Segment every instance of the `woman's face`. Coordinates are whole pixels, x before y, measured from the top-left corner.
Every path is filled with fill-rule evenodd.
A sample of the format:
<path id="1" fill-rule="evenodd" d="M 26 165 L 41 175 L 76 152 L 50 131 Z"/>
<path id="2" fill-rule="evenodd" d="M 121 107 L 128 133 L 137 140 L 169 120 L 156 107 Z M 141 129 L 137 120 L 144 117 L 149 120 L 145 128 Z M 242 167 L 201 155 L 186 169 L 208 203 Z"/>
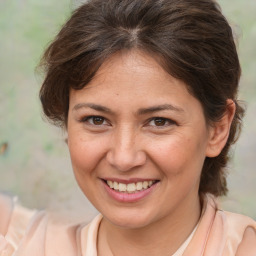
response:
<path id="1" fill-rule="evenodd" d="M 153 58 L 140 52 L 118 53 L 103 64 L 89 85 L 81 90 L 70 90 L 70 107 L 68 117 L 68 143 L 74 172 L 78 183 L 84 193 L 94 206 L 111 222 L 116 225 L 129 228 L 144 227 L 165 218 L 171 218 L 183 215 L 198 199 L 198 191 L 201 171 L 207 152 L 210 134 L 204 116 L 202 107 L 199 101 L 190 94 L 183 82 L 172 77 L 163 70 Z"/>

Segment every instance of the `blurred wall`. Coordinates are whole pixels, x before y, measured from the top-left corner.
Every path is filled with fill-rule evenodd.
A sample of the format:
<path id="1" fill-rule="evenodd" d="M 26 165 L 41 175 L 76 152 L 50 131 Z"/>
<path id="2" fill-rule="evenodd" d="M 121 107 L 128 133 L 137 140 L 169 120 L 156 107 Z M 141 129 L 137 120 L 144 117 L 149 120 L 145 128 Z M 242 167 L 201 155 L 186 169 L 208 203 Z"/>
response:
<path id="1" fill-rule="evenodd" d="M 57 32 L 74 7 L 78 6 L 83 1 L 57 0 L 0 0 L 0 135 L 0 191 L 4 191 L 19 197 L 23 204 L 29 207 L 42 208 L 47 208 L 55 210 L 73 210 L 73 214 L 82 215 L 86 214 L 88 218 L 96 213 L 78 189 L 73 176 L 67 147 L 64 142 L 65 133 L 43 121 L 38 96 L 38 92 L 43 78 L 34 72 L 41 55 L 47 44 Z M 228 197 L 223 199 L 223 208 L 243 213 L 256 218 L 256 174 L 254 160 L 256 156 L 256 51 L 256 22 L 255 18 L 256 8 L 256 1 L 252 0 L 225 0 L 219 0 L 224 12 L 233 26 L 239 38 L 238 48 L 243 70 L 241 85 L 240 98 L 246 101 L 248 106 L 243 133 L 234 151 L 234 158 L 230 167 L 229 184 L 230 192 Z"/>

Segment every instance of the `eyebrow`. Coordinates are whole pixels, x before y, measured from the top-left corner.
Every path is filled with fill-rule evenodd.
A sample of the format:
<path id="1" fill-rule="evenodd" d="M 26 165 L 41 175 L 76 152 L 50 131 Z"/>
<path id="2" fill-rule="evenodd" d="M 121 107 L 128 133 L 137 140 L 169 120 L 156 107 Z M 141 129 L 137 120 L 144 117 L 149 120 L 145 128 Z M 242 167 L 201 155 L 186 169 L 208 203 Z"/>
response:
<path id="1" fill-rule="evenodd" d="M 162 105 L 158 105 L 146 108 L 142 108 L 137 111 L 138 116 L 139 115 L 143 115 L 157 112 L 161 111 L 168 110 L 179 112 L 184 112 L 184 110 L 182 108 L 175 106 L 171 104 L 164 104 Z M 96 104 L 90 103 L 79 103 L 73 107 L 73 111 L 76 110 L 83 108 L 90 108 L 100 112 L 103 112 L 113 114 L 114 112 L 110 109 L 104 106 Z"/>
<path id="2" fill-rule="evenodd" d="M 151 106 L 153 107 L 139 109 L 138 112 L 139 116 L 140 115 L 148 114 L 161 111 L 168 110 L 179 112 L 184 112 L 184 110 L 182 108 L 175 106 L 171 104 L 162 104 L 164 105 Z"/>
<path id="3" fill-rule="evenodd" d="M 75 111 L 73 110 L 77 110 L 83 108 L 89 108 L 93 109 L 97 111 L 108 113 L 113 113 L 113 111 L 112 111 L 108 108 L 104 106 L 96 104 L 90 103 L 80 103 L 76 105 L 75 105 L 72 110 Z"/>

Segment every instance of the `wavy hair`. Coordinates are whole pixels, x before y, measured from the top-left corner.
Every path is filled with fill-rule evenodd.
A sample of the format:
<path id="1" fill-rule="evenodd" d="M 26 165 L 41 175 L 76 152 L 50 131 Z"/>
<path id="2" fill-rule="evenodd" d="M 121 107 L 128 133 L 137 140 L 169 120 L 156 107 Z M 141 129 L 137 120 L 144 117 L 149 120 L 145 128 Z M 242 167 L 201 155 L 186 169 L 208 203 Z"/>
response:
<path id="1" fill-rule="evenodd" d="M 236 142 L 241 128 L 241 121 L 245 111 L 237 99 L 238 86 L 241 73 L 241 69 L 231 28 L 216 2 L 211 0 L 100 0 L 91 0 L 77 8 L 44 53 L 41 64 L 44 68 L 45 78 L 40 91 L 40 96 L 44 113 L 56 126 L 66 127 L 69 105 L 69 94 L 70 88 L 77 90 L 81 89 L 90 82 L 103 62 L 113 54 L 119 51 L 137 49 L 156 57 L 162 67 L 172 76 L 185 82 L 190 93 L 201 102 L 206 120 L 209 124 L 219 121 L 227 109 L 227 99 L 232 99 L 236 105 L 236 112 L 232 123 L 228 140 L 220 155 L 212 158 L 206 157 L 202 171 L 199 192 L 204 193 L 208 192 L 217 196 L 226 194 L 227 190 L 226 177 L 226 168 L 231 145 Z"/>

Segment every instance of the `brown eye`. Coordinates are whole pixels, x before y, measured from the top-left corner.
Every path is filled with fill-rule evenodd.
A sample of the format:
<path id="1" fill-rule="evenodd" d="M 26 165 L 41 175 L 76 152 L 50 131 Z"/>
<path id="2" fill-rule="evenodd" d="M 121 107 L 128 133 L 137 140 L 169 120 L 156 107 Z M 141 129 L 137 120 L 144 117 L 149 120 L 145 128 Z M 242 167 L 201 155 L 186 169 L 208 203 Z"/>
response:
<path id="1" fill-rule="evenodd" d="M 86 117 L 81 119 L 80 121 L 84 123 L 89 123 L 91 125 L 99 126 L 103 125 L 107 125 L 108 124 L 105 118 L 101 116 L 88 116 Z"/>
<path id="2" fill-rule="evenodd" d="M 154 121 L 155 126 L 162 126 L 166 125 L 167 120 L 163 118 L 155 118 Z"/>
<path id="3" fill-rule="evenodd" d="M 150 119 L 148 123 L 149 126 L 154 128 L 155 127 L 163 128 L 167 128 L 177 124 L 176 122 L 170 119 L 162 117 L 155 117 L 151 119 Z"/>
<path id="4" fill-rule="evenodd" d="M 97 117 L 92 117 L 92 123 L 95 125 L 100 125 L 104 124 L 104 118 L 103 117 L 99 117 L 95 116 Z"/>

